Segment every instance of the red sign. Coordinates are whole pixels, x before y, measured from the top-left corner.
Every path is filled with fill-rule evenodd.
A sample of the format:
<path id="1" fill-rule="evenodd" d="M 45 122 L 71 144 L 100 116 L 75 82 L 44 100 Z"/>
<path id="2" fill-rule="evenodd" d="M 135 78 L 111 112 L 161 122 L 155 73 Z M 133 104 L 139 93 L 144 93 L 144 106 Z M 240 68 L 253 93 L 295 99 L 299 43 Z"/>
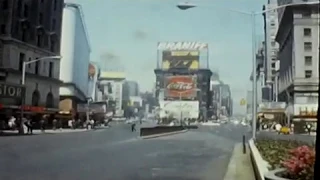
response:
<path id="1" fill-rule="evenodd" d="M 44 107 L 32 106 L 22 106 L 24 111 L 38 112 L 42 112 L 46 109 Z"/>
<path id="2" fill-rule="evenodd" d="M 196 96 L 196 85 L 194 76 L 169 76 L 171 77 L 167 77 L 166 90 L 166 96 L 169 97 L 185 97 L 192 98 Z"/>

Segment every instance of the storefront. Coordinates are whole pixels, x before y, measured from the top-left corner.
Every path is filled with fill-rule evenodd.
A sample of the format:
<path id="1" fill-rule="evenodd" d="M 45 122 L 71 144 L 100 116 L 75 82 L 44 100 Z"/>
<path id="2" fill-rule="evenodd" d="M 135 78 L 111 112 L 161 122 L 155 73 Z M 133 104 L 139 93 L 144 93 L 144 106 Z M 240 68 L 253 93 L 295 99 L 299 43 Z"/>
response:
<path id="1" fill-rule="evenodd" d="M 54 114 L 58 111 L 58 109 L 52 108 L 47 108 L 43 106 L 37 106 L 23 105 L 22 101 L 25 96 L 25 87 L 18 84 L 13 84 L 2 82 L 0 84 L 0 120 L 4 120 L 6 122 L 11 116 L 15 116 L 17 119 L 21 118 L 21 115 L 30 117 L 37 125 L 37 123 L 45 114 L 48 118 L 49 124 L 51 120 L 52 119 Z"/>

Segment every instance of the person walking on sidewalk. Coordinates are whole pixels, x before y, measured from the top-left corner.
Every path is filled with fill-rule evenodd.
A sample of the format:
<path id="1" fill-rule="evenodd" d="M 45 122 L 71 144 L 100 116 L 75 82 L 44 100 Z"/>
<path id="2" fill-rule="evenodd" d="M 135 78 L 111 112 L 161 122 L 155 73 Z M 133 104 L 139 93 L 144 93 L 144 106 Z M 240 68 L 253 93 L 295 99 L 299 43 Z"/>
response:
<path id="1" fill-rule="evenodd" d="M 45 132 L 45 118 L 44 120 L 45 116 L 43 116 L 40 121 L 40 124 L 41 132 Z"/>
<path id="2" fill-rule="evenodd" d="M 32 120 L 29 118 L 27 118 L 25 124 L 27 127 L 27 133 L 29 134 L 33 134 L 33 127 Z"/>
<path id="3" fill-rule="evenodd" d="M 136 127 L 135 129 L 136 125 L 134 122 L 131 126 L 131 130 L 132 132 L 136 131 Z"/>
<path id="4" fill-rule="evenodd" d="M 57 128 L 57 119 L 53 119 L 53 123 L 52 121 L 53 125 L 53 130 L 55 131 Z"/>

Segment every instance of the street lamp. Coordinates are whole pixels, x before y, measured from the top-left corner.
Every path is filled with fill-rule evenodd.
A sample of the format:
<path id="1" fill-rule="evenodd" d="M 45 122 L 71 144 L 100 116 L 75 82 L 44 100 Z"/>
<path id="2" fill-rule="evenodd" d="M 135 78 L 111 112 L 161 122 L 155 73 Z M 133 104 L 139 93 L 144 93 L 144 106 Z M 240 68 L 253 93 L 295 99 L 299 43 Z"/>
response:
<path id="1" fill-rule="evenodd" d="M 26 66 L 29 64 L 31 64 L 39 61 L 53 59 L 60 59 L 63 57 L 59 56 L 45 56 L 47 57 L 43 57 L 36 59 L 28 61 L 23 61 L 22 70 L 22 76 L 21 85 L 24 86 L 25 84 Z M 24 116 L 24 112 L 23 108 L 25 100 L 25 93 L 22 98 L 21 105 L 21 116 L 20 125 L 20 129 L 19 133 L 22 134 L 24 134 L 24 130 L 23 121 L 22 123 Z"/>
<path id="2" fill-rule="evenodd" d="M 272 8 L 257 12 L 251 11 L 253 12 L 248 12 L 239 10 L 224 8 L 223 9 L 227 11 L 248 15 L 251 17 L 252 38 L 252 65 L 253 81 L 252 85 L 253 97 L 252 124 L 252 129 L 253 127 L 252 134 L 252 138 L 256 140 L 256 131 L 257 111 L 257 78 L 256 73 L 257 75 L 256 63 L 255 50 L 256 34 L 255 25 L 256 27 L 255 17 L 256 15 L 260 15 L 274 10 L 291 6 L 306 5 L 312 5 L 319 4 L 319 2 L 317 1 L 312 1 L 310 2 L 306 2 L 290 4 L 286 4 L 282 5 Z M 187 2 L 185 2 L 177 5 L 176 7 L 180 9 L 181 10 L 187 10 L 193 8 L 198 6 L 195 4 L 191 4 Z M 222 7 L 217 7 L 220 8 Z"/>
<path id="3" fill-rule="evenodd" d="M 90 102 L 94 100 L 93 99 L 92 97 L 88 97 L 86 98 L 87 102 L 86 115 L 87 122 L 89 122 L 90 118 L 89 116 L 90 114 Z"/>

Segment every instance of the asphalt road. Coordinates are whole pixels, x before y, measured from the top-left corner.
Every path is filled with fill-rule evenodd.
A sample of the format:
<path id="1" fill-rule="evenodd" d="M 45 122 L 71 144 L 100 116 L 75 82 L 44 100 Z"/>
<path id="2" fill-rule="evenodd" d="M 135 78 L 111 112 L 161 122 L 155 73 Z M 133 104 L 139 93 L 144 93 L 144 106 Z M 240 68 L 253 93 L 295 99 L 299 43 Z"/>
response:
<path id="1" fill-rule="evenodd" d="M 220 127 L 204 127 L 181 134 L 153 139 L 143 140 L 138 137 L 139 132 L 130 133 L 130 125 L 123 124 L 115 125 L 108 129 L 95 131 L 63 134 L 47 135 L 0 137 L 0 180 L 65 180 L 86 180 L 90 179 L 101 180 L 182 180 L 222 180 L 224 175 L 235 143 L 241 141 L 242 134 L 246 132 L 247 128 L 230 125 L 224 125 Z"/>

